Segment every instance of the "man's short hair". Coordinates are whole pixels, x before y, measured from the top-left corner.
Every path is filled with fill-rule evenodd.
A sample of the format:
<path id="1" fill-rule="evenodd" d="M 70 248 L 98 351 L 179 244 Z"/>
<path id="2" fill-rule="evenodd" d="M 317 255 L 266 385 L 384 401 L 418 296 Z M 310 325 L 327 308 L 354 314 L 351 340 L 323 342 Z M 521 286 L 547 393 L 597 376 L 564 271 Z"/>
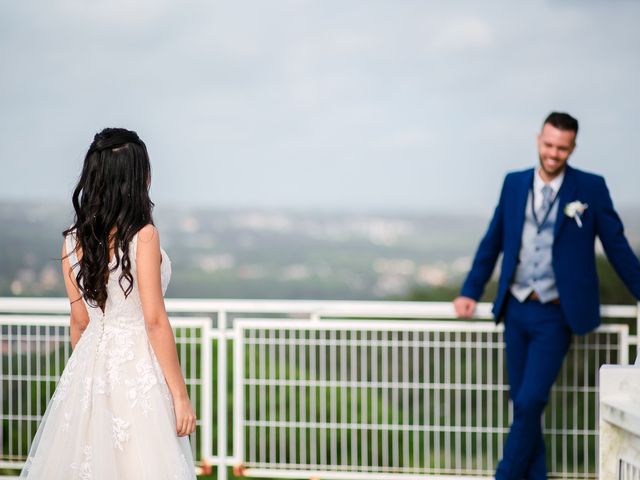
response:
<path id="1" fill-rule="evenodd" d="M 560 130 L 567 131 L 573 131 L 577 136 L 578 130 L 578 121 L 568 113 L 558 112 L 551 112 L 542 124 L 549 124 L 556 128 Z"/>

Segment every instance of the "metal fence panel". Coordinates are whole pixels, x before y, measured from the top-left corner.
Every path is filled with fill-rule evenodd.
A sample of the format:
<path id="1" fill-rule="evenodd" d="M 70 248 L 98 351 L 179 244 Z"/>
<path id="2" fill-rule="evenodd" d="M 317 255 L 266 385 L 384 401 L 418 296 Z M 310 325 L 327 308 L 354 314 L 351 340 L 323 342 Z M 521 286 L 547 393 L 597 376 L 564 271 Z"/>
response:
<path id="1" fill-rule="evenodd" d="M 21 468 L 28 454 L 33 438 L 57 383 L 71 353 L 68 319 L 57 316 L 0 316 L 0 422 L 2 426 L 0 433 L 0 468 L 7 467 Z M 207 392 L 212 375 L 204 369 L 208 341 L 209 319 L 189 318 L 172 323 L 179 357 L 189 394 L 198 416 L 196 432 L 191 437 L 192 448 L 198 459 L 204 430 L 208 432 L 211 425 L 203 425 L 202 419 L 212 417 L 203 415 L 203 410 L 210 410 L 210 396 Z"/>
<path id="2" fill-rule="evenodd" d="M 310 472 L 333 472 L 345 476 L 366 474 L 387 476 L 424 475 L 491 476 L 499 458 L 512 415 L 505 369 L 501 328 L 489 322 L 406 322 L 335 320 L 302 322 L 287 320 L 244 319 L 235 321 L 236 334 L 239 345 L 236 371 L 235 434 L 245 474 L 275 477 L 286 475 L 309 476 Z M 597 372 L 600 364 L 626 361 L 627 325 L 608 326 L 585 337 L 576 338 L 551 396 L 544 422 L 551 476 L 566 478 L 595 478 L 597 451 Z"/>
<path id="3" fill-rule="evenodd" d="M 640 480 L 640 465 L 634 462 L 629 461 L 626 459 L 620 459 L 618 467 L 618 476 L 619 480 Z"/>

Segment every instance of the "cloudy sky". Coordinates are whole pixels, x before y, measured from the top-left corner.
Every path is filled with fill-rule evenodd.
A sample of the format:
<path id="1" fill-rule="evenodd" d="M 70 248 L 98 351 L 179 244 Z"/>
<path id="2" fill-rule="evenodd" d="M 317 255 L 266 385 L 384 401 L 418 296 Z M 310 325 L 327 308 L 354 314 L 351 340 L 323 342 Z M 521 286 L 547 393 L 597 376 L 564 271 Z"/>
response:
<path id="1" fill-rule="evenodd" d="M 489 212 L 494 206 L 505 171 L 527 167 L 536 163 L 535 135 L 549 110 L 569 111 L 582 122 L 577 149 L 571 160 L 575 166 L 605 174 L 617 206 L 640 205 L 640 149 L 637 132 L 640 109 L 640 2 L 631 0 L 466 1 L 442 2 L 423 0 L 172 1 L 162 0 L 51 0 L 0 3 L 0 199 L 40 199 L 67 202 L 93 134 L 104 126 L 122 126 L 136 130 L 149 146 L 154 172 L 152 193 L 158 207 L 174 203 L 229 207 L 262 206 L 300 209 Z"/>

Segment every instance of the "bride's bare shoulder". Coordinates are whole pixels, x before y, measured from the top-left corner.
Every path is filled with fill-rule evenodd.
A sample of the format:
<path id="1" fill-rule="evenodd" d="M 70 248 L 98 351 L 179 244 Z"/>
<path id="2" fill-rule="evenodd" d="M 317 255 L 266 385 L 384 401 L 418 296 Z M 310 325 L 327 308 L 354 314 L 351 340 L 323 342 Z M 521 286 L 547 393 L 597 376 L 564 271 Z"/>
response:
<path id="1" fill-rule="evenodd" d="M 146 244 L 155 243 L 159 244 L 159 234 L 157 228 L 151 224 L 146 224 L 138 233 L 138 242 Z"/>

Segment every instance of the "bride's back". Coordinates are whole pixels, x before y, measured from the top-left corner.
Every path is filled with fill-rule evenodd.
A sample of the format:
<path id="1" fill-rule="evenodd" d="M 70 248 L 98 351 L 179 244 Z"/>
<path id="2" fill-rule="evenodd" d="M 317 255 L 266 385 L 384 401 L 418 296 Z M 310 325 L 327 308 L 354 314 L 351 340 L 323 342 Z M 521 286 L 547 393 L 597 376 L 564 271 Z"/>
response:
<path id="1" fill-rule="evenodd" d="M 132 278 L 131 289 L 127 294 L 126 283 L 123 290 L 122 270 L 122 258 L 124 252 L 119 251 L 119 261 L 113 253 L 109 265 L 109 272 L 106 287 L 107 295 L 103 310 L 96 305 L 92 305 L 83 298 L 90 319 L 121 324 L 139 323 L 143 321 L 141 300 L 137 282 L 136 258 L 138 239 L 137 232 L 129 243 L 128 254 L 130 261 L 130 271 Z M 79 267 L 79 261 L 82 257 L 77 248 L 78 243 L 74 232 L 69 232 L 65 238 L 66 251 L 69 256 L 69 261 L 75 276 Z M 165 292 L 170 280 L 171 272 L 170 260 L 165 251 L 161 248 L 162 261 L 160 270 L 162 291 Z"/>

